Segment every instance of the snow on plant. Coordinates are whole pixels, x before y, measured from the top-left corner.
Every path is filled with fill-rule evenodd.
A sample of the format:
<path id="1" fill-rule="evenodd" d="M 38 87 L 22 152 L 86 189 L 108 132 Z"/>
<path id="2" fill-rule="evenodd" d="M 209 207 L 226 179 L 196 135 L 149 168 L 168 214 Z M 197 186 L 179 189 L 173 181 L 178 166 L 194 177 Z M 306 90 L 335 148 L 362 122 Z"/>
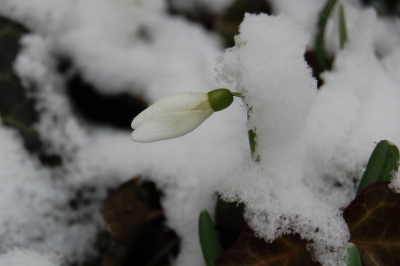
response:
<path id="1" fill-rule="evenodd" d="M 0 266 L 20 265 L 43 266 L 56 266 L 60 265 L 56 259 L 33 251 L 20 249 L 9 250 L 6 254 L 3 254 L 0 258 Z"/>

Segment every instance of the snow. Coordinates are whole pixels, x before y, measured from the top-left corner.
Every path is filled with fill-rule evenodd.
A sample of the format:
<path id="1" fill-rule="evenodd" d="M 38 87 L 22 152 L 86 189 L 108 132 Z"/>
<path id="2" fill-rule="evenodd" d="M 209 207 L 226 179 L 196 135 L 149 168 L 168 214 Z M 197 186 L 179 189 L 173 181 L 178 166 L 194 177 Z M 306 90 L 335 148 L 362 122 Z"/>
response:
<path id="1" fill-rule="evenodd" d="M 55 266 L 60 265 L 55 259 L 31 250 L 14 249 L 4 254 L 0 255 L 0 266 Z"/>
<path id="2" fill-rule="evenodd" d="M 355 186 L 353 178 L 360 180 L 362 172 L 375 145 L 382 139 L 388 139 L 399 146 L 400 114 L 397 110 L 400 99 L 399 83 L 386 71 L 376 57 L 373 48 L 373 30 L 377 22 L 374 11 L 369 10 L 362 13 L 353 29 L 350 29 L 349 35 L 351 39 L 345 49 L 338 53 L 332 71 L 323 74 L 324 84 L 320 89 L 317 100 L 310 114 L 306 137 L 307 154 L 309 161 L 305 167 L 305 171 L 310 175 L 309 184 L 314 189 L 321 191 L 321 200 L 328 200 L 340 206 L 345 206 L 354 196 Z M 342 195 L 336 195 L 339 189 Z M 322 182 L 321 176 L 325 178 Z"/>
<path id="3" fill-rule="evenodd" d="M 346 265 L 346 252 L 344 248 L 350 234 L 338 208 L 320 203 L 311 189 L 307 188 L 303 181 L 302 164 L 304 156 L 304 134 L 308 115 L 317 95 L 316 83 L 303 57 L 309 36 L 284 15 L 275 17 L 264 15 L 246 15 L 240 27 L 240 35 L 236 36 L 234 48 L 228 50 L 220 60 L 222 70 L 219 78 L 227 80 L 236 79 L 237 90 L 243 94 L 249 116 L 248 128 L 257 132 L 257 151 L 261 162 L 252 162 L 250 157 L 246 158 L 238 167 L 229 172 L 227 176 L 219 185 L 218 189 L 226 199 L 237 199 L 245 204 L 245 217 L 257 234 L 269 241 L 291 232 L 299 233 L 303 239 L 313 240 L 314 256 L 325 265 Z"/>
<path id="4" fill-rule="evenodd" d="M 290 17 L 298 25 L 304 30 L 310 33 L 313 40 L 318 31 L 316 27 L 318 20 L 320 11 L 324 8 L 325 1 L 313 0 L 300 0 L 296 1 L 284 0 L 270 0 L 274 15 L 282 13 Z M 397 18 L 379 17 L 374 34 L 374 48 L 378 55 L 383 56 L 388 54 L 400 44 L 400 25 Z M 325 31 L 325 44 L 326 52 L 333 57 L 340 50 L 339 39 L 339 18 L 338 5 L 336 5 L 332 11 L 331 16 L 329 17 Z M 342 3 L 344 7 L 346 23 L 348 29 L 352 29 L 357 20 L 363 5 L 362 1 L 356 0 L 343 0 L 341 1 L 337 1 Z M 314 42 L 310 42 L 307 47 L 311 50 L 314 46 Z"/>
<path id="5" fill-rule="evenodd" d="M 34 156 L 26 152 L 19 137 L 14 130 L 0 125 L 0 222 L 1 247 L 0 265 L 24 265 L 25 261 L 47 266 L 74 262 L 79 263 L 98 255 L 94 247 L 97 235 L 104 227 L 100 212 L 108 190 L 137 175 L 154 182 L 165 193 L 162 202 L 168 226 L 181 237 L 181 250 L 173 266 L 204 266 L 197 231 L 197 218 L 203 208 L 214 214 L 215 194 L 218 190 L 226 199 L 238 199 L 246 204 L 245 217 L 258 236 L 270 241 L 283 234 L 297 231 L 305 239 L 311 240 L 315 258 L 327 265 L 345 265 L 348 230 L 339 210 L 353 199 L 357 182 L 376 143 L 385 138 L 400 146 L 400 114 L 396 111 L 400 97 L 400 65 L 399 24 L 393 19 L 377 18 L 372 10 L 362 10 L 358 1 L 345 1 L 349 40 L 344 49 L 339 51 L 337 33 L 337 14 L 329 20 L 326 41 L 330 53 L 336 57 L 332 70 L 323 73 L 324 84 L 319 91 L 303 56 L 315 33 L 315 24 L 322 2 L 313 0 L 285 1 L 271 1 L 276 16 L 246 15 L 236 39 L 236 46 L 224 53 L 218 36 L 182 18 L 168 15 L 166 1 L 90 0 L 0 0 L 0 14 L 22 23 L 32 31 L 21 39 L 22 48 L 13 67 L 25 86 L 35 85 L 36 91 L 31 92 L 38 102 L 36 108 L 42 113 L 36 127 L 48 152 L 62 155 L 62 167 L 49 168 L 42 166 Z M 130 140 L 130 132 L 92 124 L 80 118 L 66 95 L 65 81 L 77 71 L 101 93 L 110 95 L 123 92 L 140 97 L 152 103 L 171 93 L 193 91 L 205 92 L 220 87 L 237 90 L 244 95 L 244 104 L 238 99 L 226 110 L 214 114 L 193 132 L 180 138 L 148 144 L 135 143 Z M 201 5 L 214 15 L 221 12 L 231 1 L 174 1 L 175 9 L 193 12 Z M 248 147 L 247 129 L 256 129 L 260 163 L 252 162 Z M 72 68 L 65 76 L 56 71 L 58 57 L 67 57 L 73 62 Z M 80 190 L 89 203 L 75 210 L 69 203 Z M 391 187 L 399 191 L 398 177 L 393 179 Z M 246 125 L 247 111 L 251 117 Z M 218 74 L 221 84 L 214 81 Z M 214 70 L 218 56 L 217 74 Z"/>
<path id="6" fill-rule="evenodd" d="M 389 186 L 394 192 L 399 194 L 400 192 L 400 176 L 399 172 L 397 172 L 393 174 L 393 179 L 392 179 L 390 184 L 389 185 Z"/>

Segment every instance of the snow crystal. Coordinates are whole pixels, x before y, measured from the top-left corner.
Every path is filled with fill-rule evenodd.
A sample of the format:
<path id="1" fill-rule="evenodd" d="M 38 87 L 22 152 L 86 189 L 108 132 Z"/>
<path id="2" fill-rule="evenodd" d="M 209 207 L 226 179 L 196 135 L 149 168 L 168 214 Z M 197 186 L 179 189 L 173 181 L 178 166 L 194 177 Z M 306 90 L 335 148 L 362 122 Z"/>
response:
<path id="1" fill-rule="evenodd" d="M 296 231 L 305 239 L 312 240 L 315 257 L 325 265 L 345 265 L 346 251 L 345 246 L 349 236 L 347 227 L 341 216 L 339 209 L 319 202 L 313 192 L 303 183 L 302 163 L 304 155 L 304 132 L 311 107 L 316 98 L 316 82 L 312 76 L 303 56 L 309 36 L 302 31 L 287 17 L 283 15 L 275 17 L 264 15 L 255 16 L 247 15 L 240 26 L 240 34 L 235 38 L 236 46 L 226 51 L 220 59 L 220 78 L 229 81 L 236 81 L 238 91 L 243 94 L 249 117 L 248 128 L 257 131 L 257 152 L 260 157 L 260 162 L 252 162 L 249 157 L 239 167 L 232 170 L 219 186 L 219 190 L 226 199 L 238 199 L 246 204 L 245 218 L 258 235 L 270 241 L 281 235 Z"/>
<path id="2" fill-rule="evenodd" d="M 60 265 L 55 259 L 45 255 L 36 252 L 31 250 L 14 249 L 4 254 L 0 254 L 0 266 L 53 266 Z"/>

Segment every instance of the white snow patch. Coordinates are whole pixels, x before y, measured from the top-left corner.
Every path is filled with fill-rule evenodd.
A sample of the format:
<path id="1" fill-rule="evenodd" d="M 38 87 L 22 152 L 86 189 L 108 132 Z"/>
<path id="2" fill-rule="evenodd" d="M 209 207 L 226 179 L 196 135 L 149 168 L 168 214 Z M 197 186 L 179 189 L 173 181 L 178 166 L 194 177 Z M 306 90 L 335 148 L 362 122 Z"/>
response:
<path id="1" fill-rule="evenodd" d="M 398 145 L 400 144 L 400 114 L 398 110 L 398 104 L 400 100 L 400 91 L 399 84 L 382 66 L 376 57 L 373 44 L 373 30 L 377 22 L 374 12 L 370 11 L 365 11 L 349 33 L 352 37 L 344 49 L 337 54 L 332 71 L 323 74 L 324 84 L 320 89 L 316 102 L 310 114 L 309 121 L 306 132 L 307 162 L 304 168 L 308 177 L 307 182 L 312 189 L 320 192 L 321 200 L 325 200 L 340 207 L 346 206 L 354 197 L 357 184 L 361 177 L 362 172 L 374 147 L 380 140 L 387 139 Z"/>
<path id="2" fill-rule="evenodd" d="M 389 185 L 389 188 L 393 190 L 395 193 L 400 194 L 400 173 L 398 172 L 397 172 L 393 174 L 393 177 Z"/>
<path id="3" fill-rule="evenodd" d="M 235 38 L 236 46 L 228 50 L 220 60 L 221 64 L 220 78 L 229 81 L 236 81 L 238 91 L 243 93 L 246 106 L 250 116 L 247 129 L 254 129 L 257 133 L 257 151 L 260 157 L 259 163 L 246 159 L 236 168 L 229 172 L 227 177 L 219 184 L 219 190 L 226 199 L 237 199 L 246 205 L 245 218 L 258 235 L 269 241 L 288 233 L 295 232 L 300 234 L 303 239 L 313 240 L 312 249 L 316 258 L 325 265 L 346 265 L 346 246 L 349 235 L 347 227 L 338 208 L 320 202 L 312 190 L 305 186 L 302 166 L 304 155 L 304 132 L 311 107 L 316 98 L 316 82 L 312 76 L 303 56 L 309 36 L 305 33 L 287 17 L 283 15 L 275 17 L 264 15 L 256 16 L 246 15 L 240 27 L 240 34 Z"/>
<path id="4" fill-rule="evenodd" d="M 0 266 L 56 266 L 60 265 L 55 259 L 47 255 L 44 255 L 31 250 L 13 249 L 4 254 L 0 254 Z"/>

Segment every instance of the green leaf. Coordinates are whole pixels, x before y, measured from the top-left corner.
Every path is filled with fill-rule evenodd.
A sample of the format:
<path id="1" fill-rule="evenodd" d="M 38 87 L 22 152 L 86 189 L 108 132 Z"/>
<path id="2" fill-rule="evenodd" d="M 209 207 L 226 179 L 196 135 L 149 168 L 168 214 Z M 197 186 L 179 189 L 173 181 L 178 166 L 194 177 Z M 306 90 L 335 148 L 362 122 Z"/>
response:
<path id="1" fill-rule="evenodd" d="M 211 218 L 209 214 L 206 210 L 200 212 L 198 227 L 199 227 L 199 234 L 200 242 L 202 249 L 203 255 L 207 266 L 215 266 L 215 260 L 222 255 L 223 249 L 218 239 L 218 236 Z"/>
<path id="2" fill-rule="evenodd" d="M 362 266 L 361 261 L 361 259 L 357 248 L 354 244 L 350 242 L 347 247 L 348 247 L 349 258 L 348 261 L 348 266 Z"/>
<path id="3" fill-rule="evenodd" d="M 297 266 L 311 266 L 322 265 L 317 262 L 313 261 L 311 253 L 306 248 L 307 243 L 305 240 L 301 240 L 298 235 L 287 235 L 277 239 L 271 243 L 268 243 L 261 239 L 256 237 L 247 224 L 242 229 L 241 235 L 236 243 L 224 253 L 222 257 L 217 260 L 216 265 L 219 266 L 282 266 L 286 265 Z"/>
<path id="4" fill-rule="evenodd" d="M 318 61 L 321 72 L 329 68 L 329 64 L 327 58 L 325 50 L 324 38 L 325 32 L 325 28 L 326 24 L 331 12 L 336 4 L 337 0 L 328 0 L 326 4 L 322 10 L 321 11 L 319 17 L 318 26 L 318 30 L 316 38 L 316 42 L 315 47 Z"/>
<path id="5" fill-rule="evenodd" d="M 238 238 L 240 234 L 241 229 L 244 223 L 243 212 L 244 214 L 244 204 L 235 201 L 231 202 L 224 201 L 219 195 L 216 208 L 216 227 L 220 235 L 220 240 L 222 244 L 225 249 L 229 248 Z"/>
<path id="6" fill-rule="evenodd" d="M 343 216 L 348 225 L 350 231 L 351 237 L 350 241 L 356 245 L 360 254 L 363 266 L 396 266 L 400 265 L 400 225 L 399 221 L 400 207 L 400 195 L 395 193 L 388 187 L 387 183 L 378 183 L 370 186 L 362 191 L 357 197 L 343 212 Z"/>
<path id="7" fill-rule="evenodd" d="M 360 183 L 357 191 L 357 195 L 365 188 L 372 184 L 379 182 L 390 182 L 392 178 L 393 171 L 397 171 L 399 164 L 399 151 L 397 147 L 392 142 L 385 140 L 381 140 L 376 146 L 371 155 Z"/>
<path id="8" fill-rule="evenodd" d="M 340 39 L 340 46 L 343 50 L 345 44 L 347 41 L 347 36 L 346 23 L 345 16 L 344 7 L 343 3 L 340 3 L 339 16 L 339 21 Z"/>

